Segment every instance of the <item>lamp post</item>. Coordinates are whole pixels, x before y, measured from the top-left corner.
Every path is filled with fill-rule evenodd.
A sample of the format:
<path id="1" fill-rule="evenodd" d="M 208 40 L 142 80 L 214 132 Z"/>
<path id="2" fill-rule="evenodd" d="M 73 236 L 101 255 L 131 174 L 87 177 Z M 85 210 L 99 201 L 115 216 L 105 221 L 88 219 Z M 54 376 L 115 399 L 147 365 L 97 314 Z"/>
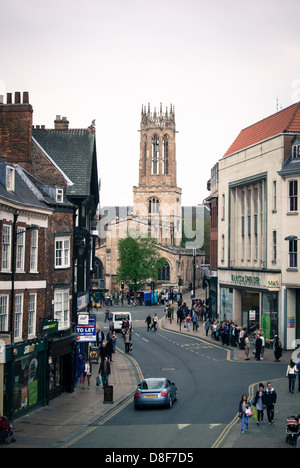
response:
<path id="1" fill-rule="evenodd" d="M 10 328 L 11 338 L 12 344 L 14 341 L 13 337 L 14 311 L 14 298 L 15 294 L 14 287 L 15 280 L 16 264 L 16 250 L 17 240 L 18 236 L 31 231 L 35 230 L 39 230 L 39 226 L 32 226 L 28 227 L 21 231 L 16 232 L 16 225 L 18 217 L 18 213 L 16 211 L 14 214 L 13 226 L 12 247 L 12 254 L 11 277 L 11 293 L 10 316 Z"/>

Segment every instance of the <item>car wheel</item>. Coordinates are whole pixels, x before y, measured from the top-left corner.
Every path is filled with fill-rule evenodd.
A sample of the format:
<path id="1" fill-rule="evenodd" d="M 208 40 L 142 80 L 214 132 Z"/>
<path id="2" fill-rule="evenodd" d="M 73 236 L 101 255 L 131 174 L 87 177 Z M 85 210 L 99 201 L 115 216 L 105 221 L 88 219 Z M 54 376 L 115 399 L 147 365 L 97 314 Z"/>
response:
<path id="1" fill-rule="evenodd" d="M 169 405 L 168 403 L 168 408 L 172 408 L 173 404 L 172 398 L 170 394 Z"/>
<path id="2" fill-rule="evenodd" d="M 177 389 L 175 393 L 174 401 L 177 401 Z"/>

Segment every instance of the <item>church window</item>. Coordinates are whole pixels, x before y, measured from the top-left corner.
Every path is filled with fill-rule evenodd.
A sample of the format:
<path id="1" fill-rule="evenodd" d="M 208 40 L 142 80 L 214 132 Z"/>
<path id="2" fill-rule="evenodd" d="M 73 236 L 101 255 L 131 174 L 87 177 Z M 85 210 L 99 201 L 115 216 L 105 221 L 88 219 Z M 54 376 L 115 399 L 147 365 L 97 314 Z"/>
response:
<path id="1" fill-rule="evenodd" d="M 157 135 L 155 133 L 152 138 L 152 174 L 154 175 L 158 174 L 158 169 L 159 151 L 159 139 Z"/>
<path id="2" fill-rule="evenodd" d="M 168 135 L 166 135 L 164 136 L 163 147 L 163 164 L 162 166 L 163 174 L 168 174 L 168 166 L 169 160 L 168 156 L 169 146 L 169 139 Z"/>
<path id="3" fill-rule="evenodd" d="M 149 201 L 149 214 L 158 214 L 159 212 L 159 200 L 155 198 L 151 198 Z"/>
<path id="4" fill-rule="evenodd" d="M 166 259 L 166 262 L 164 266 L 158 271 L 158 280 L 161 281 L 170 281 L 170 265 Z"/>

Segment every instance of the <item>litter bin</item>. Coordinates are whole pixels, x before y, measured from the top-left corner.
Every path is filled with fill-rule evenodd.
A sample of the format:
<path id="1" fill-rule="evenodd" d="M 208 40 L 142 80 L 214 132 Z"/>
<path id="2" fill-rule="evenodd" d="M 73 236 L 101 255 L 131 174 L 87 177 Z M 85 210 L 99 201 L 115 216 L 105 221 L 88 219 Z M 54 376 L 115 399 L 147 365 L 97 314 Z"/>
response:
<path id="1" fill-rule="evenodd" d="M 104 387 L 104 399 L 103 403 L 113 403 L 113 386 L 109 385 Z"/>

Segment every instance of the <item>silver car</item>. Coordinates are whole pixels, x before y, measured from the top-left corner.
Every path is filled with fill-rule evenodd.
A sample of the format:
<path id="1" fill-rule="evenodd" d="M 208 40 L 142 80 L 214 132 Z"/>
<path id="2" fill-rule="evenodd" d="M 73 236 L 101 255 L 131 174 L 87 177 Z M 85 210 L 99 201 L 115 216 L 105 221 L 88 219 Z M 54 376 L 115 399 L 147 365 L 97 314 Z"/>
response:
<path id="1" fill-rule="evenodd" d="M 177 400 L 177 389 L 176 385 L 169 380 L 165 378 L 147 378 L 142 381 L 139 385 L 134 395 L 134 404 L 135 410 L 142 407 L 159 406 L 166 406 L 172 408 L 173 402 Z"/>

